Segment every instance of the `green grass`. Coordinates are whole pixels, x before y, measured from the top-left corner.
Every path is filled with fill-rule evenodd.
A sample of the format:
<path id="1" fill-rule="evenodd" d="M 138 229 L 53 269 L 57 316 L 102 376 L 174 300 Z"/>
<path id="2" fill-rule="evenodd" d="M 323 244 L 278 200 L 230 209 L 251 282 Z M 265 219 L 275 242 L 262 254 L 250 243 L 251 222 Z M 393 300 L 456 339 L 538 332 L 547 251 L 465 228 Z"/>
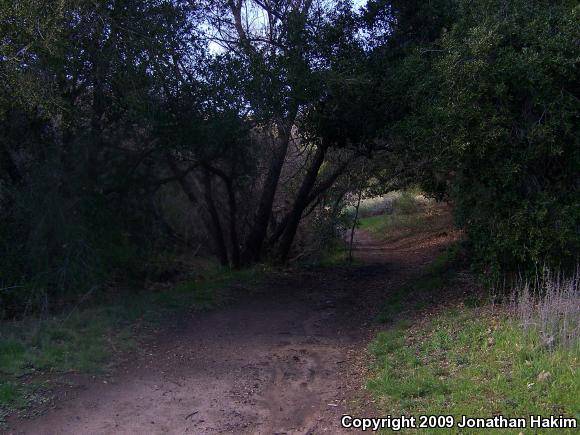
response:
<path id="1" fill-rule="evenodd" d="M 20 392 L 16 384 L 7 382 L 0 384 L 0 402 L 4 404 L 11 404 L 17 402 L 20 398 Z"/>
<path id="2" fill-rule="evenodd" d="M 388 215 L 386 214 L 359 219 L 359 228 L 367 231 L 376 238 L 382 240 L 388 240 L 391 233 L 399 232 L 403 230 L 407 233 L 424 225 L 427 221 L 427 217 L 423 215 L 408 215 L 404 214 L 400 215 L 396 214 Z"/>
<path id="3" fill-rule="evenodd" d="M 359 206 L 358 217 L 363 218 L 384 214 L 386 212 L 400 214 L 413 214 L 419 212 L 425 205 L 427 201 L 423 198 L 419 198 L 423 192 L 417 188 L 400 191 L 393 191 L 381 196 L 363 198 Z M 355 205 L 349 205 L 345 210 L 349 216 L 353 217 L 356 209 Z"/>
<path id="4" fill-rule="evenodd" d="M 526 417 L 531 414 L 576 416 L 580 415 L 580 352 L 576 349 L 558 349 L 551 351 L 540 348 L 536 339 L 522 335 L 522 331 L 505 315 L 495 315 L 489 310 L 464 307 L 447 311 L 410 328 L 395 328 L 380 333 L 369 347 L 376 358 L 375 372 L 368 388 L 380 399 L 381 409 L 385 415 L 454 415 L 458 420 L 460 415 L 479 417 L 490 417 L 496 415 Z M 541 373 L 548 372 L 548 378 L 542 379 Z M 566 433 L 554 429 L 553 433 Z M 492 429 L 484 433 L 495 433 Z M 541 433 L 552 433 L 544 429 Z"/>
<path id="5" fill-rule="evenodd" d="M 456 247 L 452 247 L 433 262 L 427 273 L 414 282 L 392 294 L 379 320 L 397 321 L 393 327 L 378 334 L 369 347 L 376 361 L 368 387 L 378 400 L 381 415 L 453 415 L 459 421 L 461 415 L 476 417 L 490 417 L 498 414 L 514 417 L 526 417 L 531 414 L 580 417 L 580 349 L 545 349 L 537 336 L 527 335 L 506 312 L 483 305 L 478 298 L 468 298 L 464 302 L 424 316 L 418 322 L 400 321 L 402 311 L 409 312 L 421 308 L 416 301 L 425 295 L 438 295 L 442 285 L 452 285 L 453 264 L 458 252 Z M 421 430 L 421 433 L 459 433 L 459 428 L 449 430 Z M 478 433 L 509 433 L 505 431 L 487 429 Z M 554 429 L 553 433 L 573 433 L 564 431 Z M 552 433 L 543 429 L 541 433 Z"/>
<path id="6" fill-rule="evenodd" d="M 145 334 L 144 330 L 139 329 L 139 325 L 147 324 L 152 325 L 171 314 L 175 315 L 191 309 L 204 310 L 226 302 L 236 296 L 226 289 L 236 282 L 247 282 L 260 277 L 261 271 L 256 268 L 240 271 L 222 271 L 212 274 L 204 280 L 188 281 L 161 292 L 130 292 L 118 295 L 118 302 L 106 305 L 99 305 L 77 310 L 51 318 L 37 319 L 30 318 L 17 322 L 3 323 L 0 332 L 0 420 L 7 411 L 27 407 L 27 401 L 23 399 L 34 394 L 35 386 L 33 380 L 40 374 L 67 372 L 94 373 L 106 370 L 114 360 L 115 354 L 136 348 L 136 338 Z"/>
<path id="7" fill-rule="evenodd" d="M 448 229 L 451 224 L 444 219 L 441 219 L 441 212 L 447 207 L 443 204 L 419 198 L 417 192 L 407 191 L 402 191 L 392 201 L 392 205 L 389 212 L 379 214 L 375 213 L 369 214 L 368 212 L 359 214 L 358 228 L 367 231 L 375 240 L 384 242 L 393 241 L 427 229 L 435 231 Z"/>

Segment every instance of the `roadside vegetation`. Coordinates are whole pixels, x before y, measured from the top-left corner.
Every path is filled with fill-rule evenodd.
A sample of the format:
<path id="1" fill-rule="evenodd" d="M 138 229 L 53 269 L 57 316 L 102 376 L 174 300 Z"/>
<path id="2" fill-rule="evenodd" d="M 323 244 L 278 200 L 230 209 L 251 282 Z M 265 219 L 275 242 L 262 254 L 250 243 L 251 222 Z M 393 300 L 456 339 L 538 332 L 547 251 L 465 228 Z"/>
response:
<path id="1" fill-rule="evenodd" d="M 48 317 L 28 317 L 22 320 L 4 323 L 0 332 L 0 423 L 8 413 L 26 413 L 50 399 L 51 389 L 61 384 L 63 374 L 104 374 L 130 354 L 139 351 L 138 344 L 167 323 L 177 320 L 188 313 L 204 311 L 232 302 L 248 292 L 264 276 L 265 268 L 254 268 L 241 271 L 232 271 L 210 266 L 203 275 L 167 286 L 163 289 L 148 289 L 137 293 L 129 289 L 111 297 L 109 302 L 74 307 L 60 314 Z"/>
<path id="2" fill-rule="evenodd" d="M 523 284 L 494 301 L 477 287 L 469 274 L 455 274 L 457 246 L 438 258 L 427 273 L 407 287 L 395 290 L 388 299 L 378 320 L 388 324 L 389 328 L 379 333 L 369 347 L 376 363 L 368 387 L 377 400 L 381 412 L 390 415 L 453 415 L 459 422 L 461 415 L 476 417 L 490 417 L 500 414 L 507 417 L 532 415 L 580 417 L 580 289 L 578 277 L 545 280 L 542 287 Z M 575 433 L 574 429 L 565 431 L 553 429 L 541 433 Z M 487 429 L 485 433 L 501 433 L 505 431 Z M 449 432 L 449 430 L 431 430 L 431 432 Z M 428 305 L 420 301 L 426 299 L 431 301 Z"/>
<path id="3" fill-rule="evenodd" d="M 470 238 L 472 261 L 481 277 L 491 283 L 513 272 L 532 273 L 540 263 L 556 269 L 573 269 L 580 249 L 577 169 L 580 163 L 578 136 L 577 1 L 438 0 L 430 2 L 371 0 L 359 6 L 343 1 L 301 2 L 150 0 L 24 0 L 1 3 L 0 15 L 0 320 L 58 313 L 89 293 L 97 299 L 116 278 L 130 280 L 149 273 L 151 260 L 175 249 L 211 256 L 224 267 L 240 269 L 265 261 L 281 263 L 316 255 L 327 246 L 345 207 L 352 207 L 357 197 L 377 197 L 417 185 L 427 196 L 451 202 L 455 220 Z M 363 216 L 362 226 L 375 234 L 391 234 L 396 228 L 422 225 L 410 194 L 400 194 L 395 203 L 403 212 L 384 218 Z"/>

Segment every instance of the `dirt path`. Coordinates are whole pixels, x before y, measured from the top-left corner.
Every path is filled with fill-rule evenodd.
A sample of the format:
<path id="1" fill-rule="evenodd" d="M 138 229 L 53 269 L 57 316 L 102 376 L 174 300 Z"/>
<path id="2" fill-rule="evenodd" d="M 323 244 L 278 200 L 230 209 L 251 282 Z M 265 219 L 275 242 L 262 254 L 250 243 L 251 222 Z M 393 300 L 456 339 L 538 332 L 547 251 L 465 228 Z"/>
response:
<path id="1" fill-rule="evenodd" d="M 121 367 L 112 377 L 96 378 L 70 390 L 54 409 L 35 419 L 12 422 L 13 434 L 215 434 L 341 434 L 340 416 L 348 412 L 371 412 L 362 387 L 366 362 L 364 351 L 373 332 L 372 320 L 387 290 L 416 275 L 450 240 L 447 234 L 425 234 L 407 238 L 389 246 L 378 244 L 363 233 L 358 236 L 357 253 L 362 265 L 279 274 L 264 285 L 268 291 L 253 299 L 231 307 L 192 317 L 153 340 L 134 360 Z"/>

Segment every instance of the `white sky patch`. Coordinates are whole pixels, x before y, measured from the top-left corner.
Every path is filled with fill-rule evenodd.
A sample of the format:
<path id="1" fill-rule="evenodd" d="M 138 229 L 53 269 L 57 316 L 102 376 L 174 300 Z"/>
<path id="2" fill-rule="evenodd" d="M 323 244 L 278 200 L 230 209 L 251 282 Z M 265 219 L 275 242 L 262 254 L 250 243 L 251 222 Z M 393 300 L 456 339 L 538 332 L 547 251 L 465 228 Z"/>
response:
<path id="1" fill-rule="evenodd" d="M 260 9 L 256 10 L 253 10 L 246 7 L 244 14 L 244 19 L 247 25 L 249 24 L 251 28 L 257 29 L 267 22 L 266 12 Z M 208 49 L 211 54 L 217 54 L 224 53 L 226 49 L 223 44 L 220 43 L 215 40 L 210 40 L 208 43 Z M 352 0 L 353 8 L 355 10 L 361 10 L 367 4 L 368 0 Z M 208 26 L 205 30 L 209 30 Z"/>

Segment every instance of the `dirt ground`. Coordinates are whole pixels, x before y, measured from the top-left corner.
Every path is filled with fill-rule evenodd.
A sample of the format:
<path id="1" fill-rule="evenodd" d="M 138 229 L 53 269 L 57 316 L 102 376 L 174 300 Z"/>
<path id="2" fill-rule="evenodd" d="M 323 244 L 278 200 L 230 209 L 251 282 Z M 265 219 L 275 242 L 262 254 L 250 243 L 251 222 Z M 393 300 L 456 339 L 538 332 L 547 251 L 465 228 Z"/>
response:
<path id="1" fill-rule="evenodd" d="M 374 241 L 364 232 L 357 232 L 355 256 L 360 262 L 352 266 L 292 271 L 277 274 L 261 285 L 266 287 L 257 296 L 232 306 L 192 316 L 160 333 L 112 375 L 79 380 L 68 390 L 63 391 L 53 408 L 35 419 L 10 421 L 12 434 L 270 434 L 341 434 L 340 417 L 344 414 L 378 416 L 363 386 L 370 362 L 365 350 L 377 327 L 373 320 L 388 291 L 413 278 L 456 236 L 453 232 L 429 232 L 404 238 L 387 246 Z"/>

